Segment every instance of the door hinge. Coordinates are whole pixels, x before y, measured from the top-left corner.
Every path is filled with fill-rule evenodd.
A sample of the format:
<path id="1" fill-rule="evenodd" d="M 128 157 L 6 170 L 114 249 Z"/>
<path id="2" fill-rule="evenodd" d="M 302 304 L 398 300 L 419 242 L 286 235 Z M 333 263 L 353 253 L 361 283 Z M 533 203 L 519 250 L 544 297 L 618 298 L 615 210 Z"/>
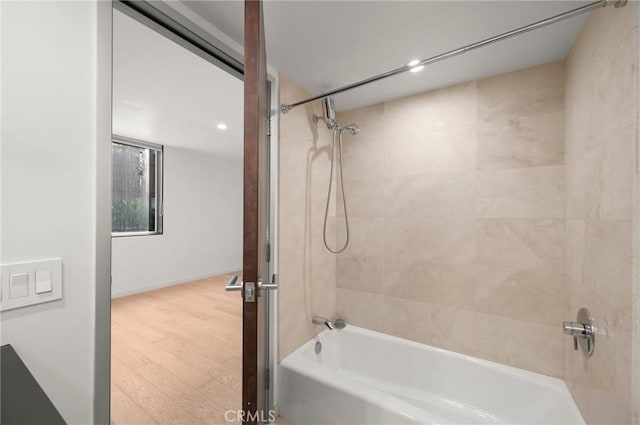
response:
<path id="1" fill-rule="evenodd" d="M 266 245 L 266 261 L 269 262 L 271 261 L 271 244 L 268 242 Z"/>
<path id="2" fill-rule="evenodd" d="M 270 369 L 266 369 L 265 372 L 265 388 L 266 390 L 270 390 L 271 386 L 271 373 Z"/>
<path id="3" fill-rule="evenodd" d="M 267 117 L 267 124 L 266 122 L 267 128 L 267 136 L 271 137 L 271 119 L 270 110 L 269 113 Z"/>

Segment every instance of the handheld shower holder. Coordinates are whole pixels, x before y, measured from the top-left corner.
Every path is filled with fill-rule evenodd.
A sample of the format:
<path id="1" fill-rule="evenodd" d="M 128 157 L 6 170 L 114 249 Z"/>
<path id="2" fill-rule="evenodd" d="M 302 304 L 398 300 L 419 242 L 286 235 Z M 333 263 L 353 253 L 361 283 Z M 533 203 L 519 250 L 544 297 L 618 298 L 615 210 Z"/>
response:
<path id="1" fill-rule="evenodd" d="M 328 119 L 325 117 L 321 117 L 313 113 L 312 118 L 314 123 L 316 124 L 320 121 L 323 121 L 329 130 L 331 130 L 337 127 L 339 125 L 334 121 L 336 120 Z"/>

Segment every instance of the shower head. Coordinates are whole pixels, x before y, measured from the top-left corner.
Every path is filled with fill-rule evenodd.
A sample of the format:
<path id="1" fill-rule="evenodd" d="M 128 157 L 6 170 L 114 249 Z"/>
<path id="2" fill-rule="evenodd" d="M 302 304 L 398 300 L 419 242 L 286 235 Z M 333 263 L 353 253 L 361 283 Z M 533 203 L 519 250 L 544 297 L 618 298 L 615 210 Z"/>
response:
<path id="1" fill-rule="evenodd" d="M 336 116 L 335 109 L 335 105 L 333 99 L 330 97 L 326 97 L 322 99 L 322 109 L 324 117 L 329 120 L 334 121 L 335 121 Z"/>
<path id="2" fill-rule="evenodd" d="M 313 121 L 315 123 L 322 121 L 326 124 L 327 128 L 331 130 L 338 126 L 336 120 L 335 106 L 332 98 L 328 97 L 322 99 L 322 117 L 315 114 L 312 115 Z"/>

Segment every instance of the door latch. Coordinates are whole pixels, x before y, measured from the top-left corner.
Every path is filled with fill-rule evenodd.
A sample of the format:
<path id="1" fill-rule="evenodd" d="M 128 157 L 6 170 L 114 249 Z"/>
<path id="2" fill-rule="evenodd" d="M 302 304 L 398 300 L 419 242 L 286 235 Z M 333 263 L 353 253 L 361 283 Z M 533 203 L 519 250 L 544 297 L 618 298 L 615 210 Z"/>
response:
<path id="1" fill-rule="evenodd" d="M 251 302 L 255 302 L 255 283 L 253 282 L 245 282 L 244 285 L 244 301 L 248 303 Z"/>
<path id="2" fill-rule="evenodd" d="M 273 290 L 278 289 L 278 285 L 275 281 L 275 274 L 274 277 L 274 281 L 271 283 L 263 284 L 262 280 L 258 279 L 257 285 L 253 282 L 243 282 L 241 279 L 239 282 L 238 275 L 233 275 L 225 287 L 225 291 L 241 291 L 241 295 L 243 296 L 245 302 L 255 302 L 256 295 L 256 291 L 265 290 Z"/>

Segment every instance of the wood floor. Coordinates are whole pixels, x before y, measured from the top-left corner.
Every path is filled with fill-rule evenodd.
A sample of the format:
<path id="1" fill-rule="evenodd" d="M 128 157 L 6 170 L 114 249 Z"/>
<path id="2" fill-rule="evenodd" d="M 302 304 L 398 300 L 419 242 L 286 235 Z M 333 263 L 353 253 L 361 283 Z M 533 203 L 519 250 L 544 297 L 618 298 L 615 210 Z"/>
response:
<path id="1" fill-rule="evenodd" d="M 230 276 L 229 274 L 112 300 L 112 353 L 111 418 L 114 425 L 188 425 L 209 424 L 214 425 L 232 423 L 225 420 L 226 410 L 239 410 L 241 403 L 241 359 L 242 303 L 238 292 L 225 292 L 224 287 Z"/>

